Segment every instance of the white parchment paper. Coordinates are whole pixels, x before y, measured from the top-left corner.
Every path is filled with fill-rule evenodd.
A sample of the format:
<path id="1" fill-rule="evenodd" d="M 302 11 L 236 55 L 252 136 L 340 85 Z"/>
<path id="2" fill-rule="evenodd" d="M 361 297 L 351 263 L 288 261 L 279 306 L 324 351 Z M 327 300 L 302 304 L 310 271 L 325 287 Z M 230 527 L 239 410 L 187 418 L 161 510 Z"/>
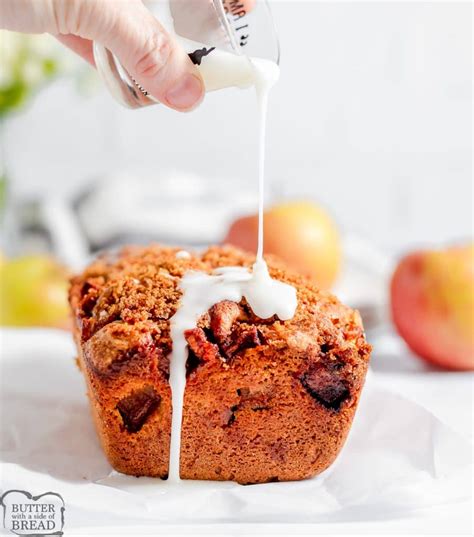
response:
<path id="1" fill-rule="evenodd" d="M 75 353 L 69 334 L 44 330 L 1 331 L 1 377 L 0 466 L 2 490 L 23 489 L 35 494 L 51 491 L 60 493 L 66 503 L 66 527 L 80 529 L 114 526 L 125 528 L 149 527 L 158 523 L 222 523 L 291 522 L 296 523 L 373 521 L 406 517 L 415 510 L 428 506 L 449 504 L 469 499 L 471 486 L 471 447 L 468 441 L 443 424 L 427 410 L 407 399 L 379 388 L 376 375 L 370 375 L 349 439 L 335 464 L 319 477 L 302 482 L 244 486 L 228 483 L 188 482 L 176 489 L 159 480 L 125 476 L 112 471 L 101 450 L 90 417 L 83 379 L 73 360 Z"/>

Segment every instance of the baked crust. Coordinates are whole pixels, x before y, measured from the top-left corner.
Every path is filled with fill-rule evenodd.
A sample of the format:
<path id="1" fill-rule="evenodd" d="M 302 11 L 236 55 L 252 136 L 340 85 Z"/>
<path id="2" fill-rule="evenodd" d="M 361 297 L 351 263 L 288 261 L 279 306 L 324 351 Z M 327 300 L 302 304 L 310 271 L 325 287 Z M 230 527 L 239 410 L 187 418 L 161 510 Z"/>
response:
<path id="1" fill-rule="evenodd" d="M 359 313 L 343 305 L 330 293 L 319 290 L 306 279 L 287 270 L 283 264 L 269 256 L 267 260 L 271 276 L 294 286 L 298 295 L 298 307 L 293 319 L 283 322 L 275 318 L 263 320 L 254 315 L 247 303 L 221 302 L 200 318 L 196 328 L 186 333 L 189 351 L 186 389 L 183 414 L 180 472 L 183 479 L 232 480 L 242 483 L 254 483 L 303 479 L 320 473 L 334 461 L 348 434 L 366 374 L 371 347 L 366 343 Z M 177 285 L 187 270 L 211 271 L 220 266 L 251 266 L 255 257 L 231 247 L 212 247 L 200 255 L 176 256 L 178 249 L 158 246 L 124 248 L 118 254 L 101 256 L 71 282 L 70 299 L 80 366 L 85 376 L 94 422 L 104 450 L 112 466 L 124 474 L 166 477 L 168 470 L 171 418 L 171 392 L 168 382 L 171 345 L 169 320 L 177 309 L 181 294 Z"/>

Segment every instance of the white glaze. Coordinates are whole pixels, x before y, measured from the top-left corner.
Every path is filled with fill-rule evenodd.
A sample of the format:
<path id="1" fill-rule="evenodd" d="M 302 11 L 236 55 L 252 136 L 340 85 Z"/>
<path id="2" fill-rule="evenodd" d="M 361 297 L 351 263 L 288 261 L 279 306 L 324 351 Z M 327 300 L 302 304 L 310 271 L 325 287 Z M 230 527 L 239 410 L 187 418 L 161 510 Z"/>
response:
<path id="1" fill-rule="evenodd" d="M 182 250 L 181 250 L 176 253 L 176 258 L 179 259 L 187 259 L 191 257 L 191 255 L 188 251 Z"/>
<path id="2" fill-rule="evenodd" d="M 266 125 L 269 91 L 278 80 L 280 72 L 279 66 L 275 63 L 265 59 L 256 58 L 252 60 L 254 67 L 255 76 L 254 80 L 257 99 L 257 109 L 259 116 L 259 168 L 258 177 L 259 191 L 258 198 L 259 202 L 258 207 L 258 237 L 257 262 L 263 262 L 263 252 L 264 238 L 263 234 L 264 192 L 265 168 L 265 151 Z"/>
<path id="3" fill-rule="evenodd" d="M 179 285 L 182 292 L 180 306 L 171 320 L 171 336 L 173 348 L 170 360 L 170 385 L 172 392 L 172 418 L 169 475 L 169 482 L 174 483 L 180 481 L 179 472 L 179 460 L 181 440 L 181 429 L 186 379 L 187 344 L 184 335 L 185 331 L 196 327 L 198 319 L 215 304 L 224 300 L 239 302 L 244 296 L 257 317 L 265 319 L 276 315 L 282 320 L 292 319 L 297 306 L 296 290 L 292 286 L 271 278 L 266 263 L 263 258 L 263 210 L 266 114 L 268 95 L 271 88 L 278 78 L 279 70 L 277 65 L 267 60 L 253 59 L 253 83 L 256 89 L 259 119 L 259 222 L 257 257 L 251 271 L 243 267 L 223 267 L 215 270 L 213 274 L 191 271 L 184 275 Z"/>
<path id="4" fill-rule="evenodd" d="M 213 91 L 224 88 L 233 87 L 244 89 L 252 86 L 254 82 L 254 70 L 252 64 L 247 56 L 235 54 L 217 49 L 215 49 L 204 59 L 199 67 L 199 71 L 203 79 L 206 91 L 207 92 Z M 200 48 L 195 46 L 194 48 Z"/>

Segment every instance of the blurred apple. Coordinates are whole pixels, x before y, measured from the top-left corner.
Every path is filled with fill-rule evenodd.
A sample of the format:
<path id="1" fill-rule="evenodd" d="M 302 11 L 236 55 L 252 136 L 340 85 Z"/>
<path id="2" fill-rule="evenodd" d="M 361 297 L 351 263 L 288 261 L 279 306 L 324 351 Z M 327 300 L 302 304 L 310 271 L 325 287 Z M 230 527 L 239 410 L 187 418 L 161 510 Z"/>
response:
<path id="1" fill-rule="evenodd" d="M 68 277 L 66 270 L 52 259 L 46 256 L 34 255 L 10 260 L 4 260 L 0 266 L 0 325 L 9 326 L 44 326 L 64 328 L 68 327 L 69 320 L 67 299 Z"/>
<path id="2" fill-rule="evenodd" d="M 323 209 L 314 203 L 306 202 L 289 202 L 284 204 L 276 205 L 265 212 L 264 219 L 264 247 L 265 253 L 275 254 L 297 271 L 308 276 L 320 287 L 325 289 L 330 288 L 339 272 L 341 263 L 341 248 L 339 234 L 333 221 Z M 231 226 L 224 241 L 249 251 L 255 252 L 257 247 L 258 217 L 254 215 L 236 220 Z"/>
<path id="3" fill-rule="evenodd" d="M 399 333 L 414 352 L 430 363 L 453 370 L 474 370 L 474 244 L 464 246 L 454 247 L 443 250 L 415 252 L 402 259 L 394 273 L 391 284 L 391 304 L 392 316 Z"/>

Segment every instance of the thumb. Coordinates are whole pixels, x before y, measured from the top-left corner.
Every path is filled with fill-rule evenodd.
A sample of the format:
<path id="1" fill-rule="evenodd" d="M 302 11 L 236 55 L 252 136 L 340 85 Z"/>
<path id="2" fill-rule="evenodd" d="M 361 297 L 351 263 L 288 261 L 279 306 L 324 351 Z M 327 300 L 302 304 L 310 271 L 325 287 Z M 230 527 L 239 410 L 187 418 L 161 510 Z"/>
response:
<path id="1" fill-rule="evenodd" d="M 199 104 L 204 95 L 204 85 L 199 71 L 176 41 L 155 18 L 140 0 L 111 1 L 107 0 L 102 2 L 95 2 L 91 5 L 97 8 L 96 16 L 88 15 L 85 28 L 80 28 L 79 35 L 98 41 L 114 53 L 131 76 L 156 99 L 172 108 L 182 111 L 190 110 Z"/>

